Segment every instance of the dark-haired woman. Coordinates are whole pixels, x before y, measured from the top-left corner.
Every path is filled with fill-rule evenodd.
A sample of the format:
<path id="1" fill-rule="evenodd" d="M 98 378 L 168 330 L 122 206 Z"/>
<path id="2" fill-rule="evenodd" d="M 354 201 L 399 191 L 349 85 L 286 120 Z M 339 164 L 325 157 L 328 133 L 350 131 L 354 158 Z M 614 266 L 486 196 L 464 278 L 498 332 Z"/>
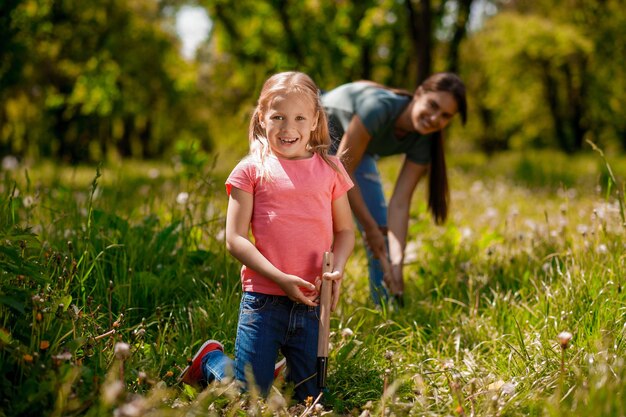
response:
<path id="1" fill-rule="evenodd" d="M 428 196 L 428 206 L 437 225 L 443 223 L 448 216 L 449 194 L 442 132 L 456 114 L 460 114 L 462 121 L 466 121 L 466 97 L 464 84 L 455 73 L 435 73 L 424 81 L 413 93 L 391 88 L 368 81 L 359 81 L 343 85 L 329 91 L 322 96 L 322 103 L 328 115 L 334 150 L 341 158 L 355 185 L 348 193 L 350 203 L 367 247 L 371 295 L 377 305 L 391 293 L 401 301 L 404 288 L 403 267 L 411 200 L 419 181 L 427 175 L 429 179 Z M 405 157 L 388 204 L 385 200 L 380 176 L 376 163 L 379 158 L 403 153 Z"/>

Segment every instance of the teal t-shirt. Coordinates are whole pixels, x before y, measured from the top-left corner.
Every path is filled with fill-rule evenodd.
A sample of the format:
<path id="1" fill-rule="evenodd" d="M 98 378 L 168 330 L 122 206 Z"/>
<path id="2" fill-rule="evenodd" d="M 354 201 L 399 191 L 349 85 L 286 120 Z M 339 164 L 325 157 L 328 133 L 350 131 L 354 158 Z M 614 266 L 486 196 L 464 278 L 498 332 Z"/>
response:
<path id="1" fill-rule="evenodd" d="M 394 123 L 410 101 L 410 97 L 399 95 L 389 90 L 361 82 L 353 82 L 338 87 L 322 95 L 322 103 L 329 117 L 331 134 L 335 148 L 343 135 L 354 115 L 358 115 L 371 137 L 366 152 L 371 155 L 382 156 L 405 154 L 409 160 L 419 164 L 430 164 L 431 137 L 418 134 L 417 132 L 412 132 L 399 139 L 394 135 Z"/>

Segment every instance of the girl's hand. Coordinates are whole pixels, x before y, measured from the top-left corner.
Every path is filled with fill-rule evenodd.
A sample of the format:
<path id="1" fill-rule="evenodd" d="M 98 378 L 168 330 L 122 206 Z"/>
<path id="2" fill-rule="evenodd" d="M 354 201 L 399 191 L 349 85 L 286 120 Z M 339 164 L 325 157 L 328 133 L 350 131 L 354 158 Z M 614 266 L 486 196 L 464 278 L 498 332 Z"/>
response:
<path id="1" fill-rule="evenodd" d="M 327 272 L 322 275 L 322 279 L 321 280 L 319 276 L 316 279 L 315 283 L 316 289 L 319 295 L 321 288 L 322 280 L 331 281 L 332 281 L 331 302 L 331 312 L 334 312 L 338 303 L 340 297 L 341 291 L 341 284 L 343 276 L 342 272 L 336 270 L 332 272 Z"/>
<path id="2" fill-rule="evenodd" d="M 278 283 L 281 288 L 286 294 L 290 300 L 313 307 L 317 306 L 315 300 L 318 295 L 315 285 L 297 276 L 287 274 L 285 279 Z M 310 296 L 306 296 L 302 290 L 303 287 L 307 292 L 311 294 Z"/>

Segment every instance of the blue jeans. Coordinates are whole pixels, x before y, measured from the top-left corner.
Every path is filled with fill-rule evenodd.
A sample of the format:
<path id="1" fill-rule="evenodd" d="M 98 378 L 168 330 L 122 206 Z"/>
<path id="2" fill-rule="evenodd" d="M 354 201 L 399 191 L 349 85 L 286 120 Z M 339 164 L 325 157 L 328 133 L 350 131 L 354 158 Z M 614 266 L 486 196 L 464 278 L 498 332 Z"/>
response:
<path id="1" fill-rule="evenodd" d="M 234 361 L 221 351 L 213 351 L 203 357 L 203 370 L 205 378 L 209 383 L 215 380 L 221 380 L 227 376 L 233 376 L 247 386 L 249 382 L 246 377 L 247 369 L 251 370 L 255 384 L 260 388 L 262 395 L 267 395 L 274 381 L 274 367 L 279 351 L 286 357 L 288 372 L 285 381 L 295 383 L 295 397 L 300 401 L 304 401 L 308 396 L 317 397 L 320 391 L 317 385 L 316 374 L 317 344 L 319 325 L 318 308 L 296 303 L 283 296 L 276 296 L 244 291 L 241 299 L 235 349 L 235 357 Z"/>
<path id="2" fill-rule="evenodd" d="M 359 187 L 367 208 L 380 227 L 387 227 L 387 208 L 380 174 L 378 170 L 376 162 L 377 158 L 368 154 L 364 154 L 362 159 L 355 171 L 354 176 Z M 383 283 L 383 271 L 379 260 L 375 259 L 372 252 L 366 247 L 366 251 L 368 263 L 370 290 L 372 299 L 376 305 L 380 305 L 382 299 L 386 300 L 389 295 Z M 357 225 L 361 233 L 363 233 L 363 228 L 357 220 Z"/>

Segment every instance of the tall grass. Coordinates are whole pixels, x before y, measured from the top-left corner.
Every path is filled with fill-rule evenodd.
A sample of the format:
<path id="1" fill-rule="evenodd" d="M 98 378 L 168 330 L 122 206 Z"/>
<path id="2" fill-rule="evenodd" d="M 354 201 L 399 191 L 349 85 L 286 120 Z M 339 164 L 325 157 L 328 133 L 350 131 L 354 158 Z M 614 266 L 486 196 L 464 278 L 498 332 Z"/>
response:
<path id="1" fill-rule="evenodd" d="M 624 290 L 626 247 L 619 193 L 622 160 L 608 161 L 589 155 L 573 158 L 541 153 L 492 157 L 460 156 L 452 159 L 452 217 L 444 227 L 433 226 L 419 191 L 412 208 L 406 272 L 406 306 L 374 308 L 369 299 L 366 263 L 362 245 L 349 261 L 341 304 L 332 317 L 331 353 L 325 409 L 332 414 L 509 416 L 626 415 L 625 349 L 626 309 Z M 0 212 L 0 369 L 1 415 L 70 415 L 320 415 L 320 408 L 291 405 L 288 387 L 278 387 L 267 400 L 237 392 L 231 384 L 215 385 L 201 392 L 177 383 L 175 378 L 202 341 L 208 338 L 220 339 L 232 353 L 240 292 L 237 263 L 224 250 L 223 233 L 226 198 L 222 186 L 225 172 L 215 172 L 212 159 L 199 160 L 190 155 L 174 168 L 136 163 L 122 166 L 57 170 L 47 166 L 2 173 Z M 381 165 L 385 178 L 393 179 L 398 162 L 391 158 Z M 565 349 L 557 337 L 563 331 L 573 334 Z M 613 166 L 612 183 L 607 187 L 607 167 Z"/>

